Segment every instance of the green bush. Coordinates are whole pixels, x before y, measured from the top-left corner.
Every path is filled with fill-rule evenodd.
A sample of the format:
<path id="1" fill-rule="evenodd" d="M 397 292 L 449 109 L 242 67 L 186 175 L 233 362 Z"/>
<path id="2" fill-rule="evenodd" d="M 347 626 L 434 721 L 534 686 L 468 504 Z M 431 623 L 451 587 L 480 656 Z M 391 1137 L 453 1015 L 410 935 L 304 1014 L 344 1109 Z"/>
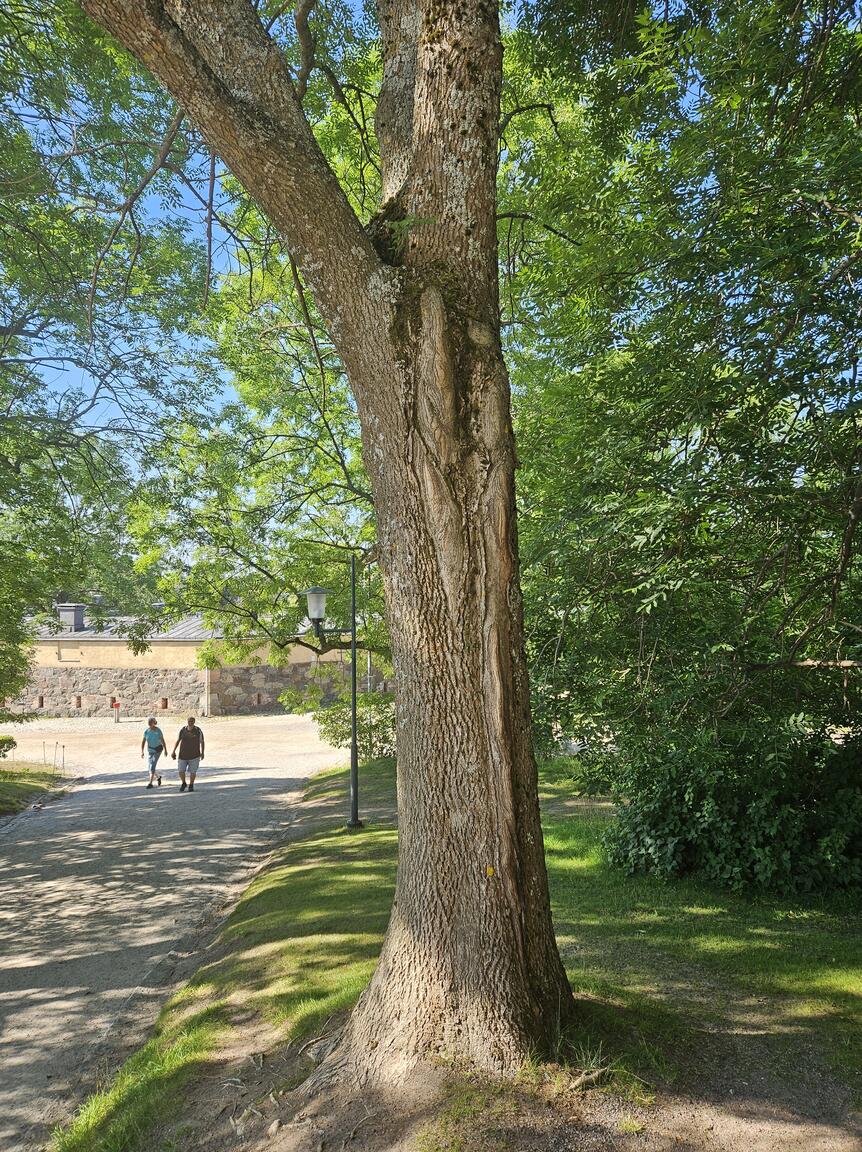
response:
<path id="1" fill-rule="evenodd" d="M 17 747 L 17 742 L 12 736 L 0 736 L 0 759 L 7 757 L 10 752 Z"/>
<path id="2" fill-rule="evenodd" d="M 862 883 L 862 732 L 855 732 L 838 744 L 823 730 L 810 732 L 798 717 L 781 731 L 755 736 L 750 728 L 740 733 L 696 733 L 670 741 L 661 749 L 640 748 L 635 752 L 620 751 L 617 790 L 622 805 L 605 842 L 612 860 L 630 872 L 644 871 L 668 878 L 692 873 L 736 890 L 748 888 L 802 892 L 854 887 Z"/>
<path id="3" fill-rule="evenodd" d="M 395 707 L 393 694 L 385 692 L 360 693 L 357 700 L 357 722 L 359 753 L 361 759 L 367 761 L 395 755 Z M 315 717 L 322 738 L 337 747 L 349 746 L 351 739 L 351 707 L 349 696 L 315 712 Z"/>

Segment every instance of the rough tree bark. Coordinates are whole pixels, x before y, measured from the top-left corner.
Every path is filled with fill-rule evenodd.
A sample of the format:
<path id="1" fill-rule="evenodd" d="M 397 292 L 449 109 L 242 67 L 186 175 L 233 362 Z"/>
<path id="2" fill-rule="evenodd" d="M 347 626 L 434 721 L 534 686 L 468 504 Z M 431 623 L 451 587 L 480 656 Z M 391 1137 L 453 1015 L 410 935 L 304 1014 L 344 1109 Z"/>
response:
<path id="1" fill-rule="evenodd" d="M 362 1080 L 398 1081 L 425 1057 L 439 1052 L 504 1073 L 546 1046 L 571 1015 L 571 996 L 552 932 L 533 754 L 518 572 L 514 493 L 515 458 L 507 375 L 499 338 L 495 191 L 502 54 L 497 5 L 491 0 L 378 0 L 384 67 L 376 123 L 381 152 L 384 204 L 368 231 L 357 220 L 305 121 L 288 67 L 247 0 L 81 0 L 87 13 L 112 32 L 162 81 L 285 237 L 344 361 L 359 408 L 366 464 L 373 486 L 399 705 L 398 735 L 399 868 L 393 910 L 380 962 L 341 1042 L 340 1061 Z"/>

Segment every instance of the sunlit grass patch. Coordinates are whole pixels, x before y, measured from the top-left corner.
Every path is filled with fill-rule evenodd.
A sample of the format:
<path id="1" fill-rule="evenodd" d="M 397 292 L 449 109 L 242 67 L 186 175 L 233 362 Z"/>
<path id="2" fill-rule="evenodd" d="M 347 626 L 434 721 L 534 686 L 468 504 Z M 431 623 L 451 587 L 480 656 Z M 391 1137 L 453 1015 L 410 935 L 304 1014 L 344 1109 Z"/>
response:
<path id="1" fill-rule="evenodd" d="M 394 887 L 397 834 L 393 827 L 380 821 L 358 831 L 348 831 L 340 823 L 287 845 L 246 890 L 223 929 L 226 956 L 200 970 L 189 986 L 205 988 L 212 997 L 228 999 L 241 993 L 243 1005 L 285 1033 L 285 1038 L 313 1034 L 331 1016 L 351 1007 L 371 977 L 388 920 Z M 391 809 L 394 786 L 394 764 L 390 761 L 377 761 L 361 767 L 361 794 L 369 803 L 386 801 Z M 307 787 L 306 800 L 344 802 L 347 794 L 347 769 L 339 768 L 316 776 Z"/>
<path id="2" fill-rule="evenodd" d="M 62 782 L 62 777 L 41 763 L 3 760 L 0 764 L 0 816 L 10 815 L 22 810 L 44 793 L 57 789 Z"/>
<path id="3" fill-rule="evenodd" d="M 636 1134 L 641 1132 L 644 1128 L 643 1122 L 630 1116 L 624 1116 L 619 1123 L 619 1129 L 621 1133 L 628 1134 Z"/>
<path id="4" fill-rule="evenodd" d="M 215 996 L 228 995 L 241 987 L 246 1005 L 291 1036 L 305 1035 L 322 1026 L 328 1017 L 352 1006 L 371 976 L 389 916 L 394 882 L 397 836 L 392 828 L 375 827 L 352 833 L 339 828 L 289 845 L 280 855 L 277 863 L 250 885 L 225 927 L 224 939 L 231 947 L 226 958 L 202 970 L 192 983 L 203 981 Z"/>
<path id="5" fill-rule="evenodd" d="M 147 1145 L 148 1134 L 155 1122 L 168 1120 L 179 1111 L 184 1087 L 202 1070 L 228 1025 L 224 1004 L 210 1004 L 198 1010 L 189 1010 L 190 994 L 185 992 L 167 1005 L 161 1014 L 153 1037 L 125 1063 L 109 1085 L 88 1098 L 67 1128 L 56 1132 L 52 1144 L 52 1152 L 127 1152 Z"/>

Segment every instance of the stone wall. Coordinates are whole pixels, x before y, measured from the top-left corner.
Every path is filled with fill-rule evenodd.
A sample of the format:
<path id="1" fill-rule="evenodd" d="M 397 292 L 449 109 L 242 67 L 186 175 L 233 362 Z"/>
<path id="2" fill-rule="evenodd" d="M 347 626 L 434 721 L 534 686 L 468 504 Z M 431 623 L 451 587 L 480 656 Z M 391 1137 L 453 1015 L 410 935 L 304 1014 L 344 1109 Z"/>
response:
<path id="1" fill-rule="evenodd" d="M 211 671 L 210 698 L 211 714 L 243 714 L 280 709 L 278 698 L 285 690 L 292 689 L 303 693 L 312 684 L 322 689 L 324 703 L 332 700 L 350 684 L 350 661 L 321 663 L 310 661 L 277 668 L 267 665 L 245 667 L 229 666 Z M 375 689 L 383 687 L 383 682 L 379 672 L 373 669 L 372 682 Z M 360 687 L 365 688 L 366 680 L 364 673 L 359 676 Z"/>
<path id="2" fill-rule="evenodd" d="M 287 688 L 304 692 L 312 683 L 322 687 L 325 700 L 330 700 L 349 683 L 349 661 L 320 663 L 308 661 L 277 668 L 267 665 L 225 667 L 211 670 L 209 676 L 209 709 L 206 704 L 206 672 L 200 669 L 142 668 L 35 667 L 27 691 L 12 704 L 14 710 L 58 717 L 111 715 L 113 700 L 120 702 L 122 715 L 144 717 L 161 713 L 184 714 L 197 716 L 282 711 L 278 698 Z M 380 676 L 375 670 L 373 683 L 375 688 L 385 687 Z M 360 687 L 365 688 L 364 669 L 360 677 Z"/>
<path id="3" fill-rule="evenodd" d="M 17 710 L 48 716 L 106 716 L 112 713 L 112 701 L 119 701 L 122 715 L 144 716 L 157 715 L 164 711 L 198 715 L 203 711 L 204 673 L 197 669 L 104 669 L 67 667 L 59 668 L 35 667 L 26 692 L 13 703 Z"/>

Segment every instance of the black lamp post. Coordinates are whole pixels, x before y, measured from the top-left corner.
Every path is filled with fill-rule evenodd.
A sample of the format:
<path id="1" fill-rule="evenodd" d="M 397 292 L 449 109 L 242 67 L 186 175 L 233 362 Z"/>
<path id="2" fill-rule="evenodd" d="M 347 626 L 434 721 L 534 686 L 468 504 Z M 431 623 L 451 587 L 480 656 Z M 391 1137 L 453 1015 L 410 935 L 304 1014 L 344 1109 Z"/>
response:
<path id="1" fill-rule="evenodd" d="M 351 736 L 350 769 L 350 811 L 347 826 L 350 830 L 363 827 L 363 822 L 359 819 L 358 802 L 359 781 L 358 776 L 357 687 L 356 612 L 356 556 L 352 553 L 351 558 Z M 321 587 L 311 587 L 306 592 L 308 618 L 313 625 L 317 638 L 323 638 L 326 601 L 328 590 Z"/>

